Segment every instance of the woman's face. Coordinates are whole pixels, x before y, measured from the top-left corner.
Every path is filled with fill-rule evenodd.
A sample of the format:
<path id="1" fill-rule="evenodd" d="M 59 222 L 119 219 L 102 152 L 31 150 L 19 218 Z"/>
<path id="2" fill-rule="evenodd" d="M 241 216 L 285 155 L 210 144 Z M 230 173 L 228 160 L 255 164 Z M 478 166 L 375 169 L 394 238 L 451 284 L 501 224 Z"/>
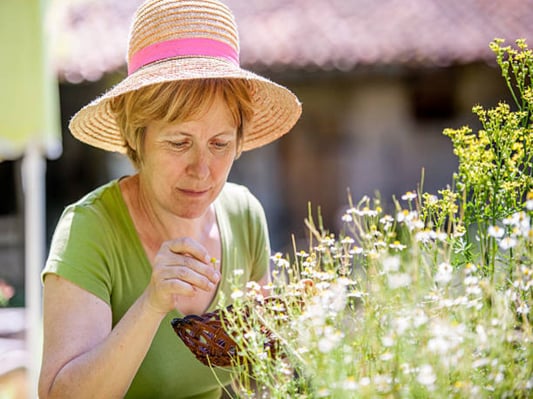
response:
<path id="1" fill-rule="evenodd" d="M 211 105 L 190 120 L 178 123 L 153 122 L 147 125 L 145 133 L 142 164 L 139 171 L 144 196 L 155 206 L 183 218 L 196 218 L 202 216 L 221 191 L 226 181 L 236 155 L 237 145 L 237 127 L 224 101 L 219 97 Z"/>

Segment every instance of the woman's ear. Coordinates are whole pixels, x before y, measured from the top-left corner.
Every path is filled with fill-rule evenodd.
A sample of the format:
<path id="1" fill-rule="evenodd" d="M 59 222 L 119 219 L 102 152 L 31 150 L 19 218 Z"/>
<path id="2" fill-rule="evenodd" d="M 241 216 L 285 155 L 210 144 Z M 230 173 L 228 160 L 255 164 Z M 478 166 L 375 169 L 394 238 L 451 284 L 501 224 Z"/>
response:
<path id="1" fill-rule="evenodd" d="M 136 140 L 132 139 L 132 137 L 128 136 L 129 137 L 125 137 L 126 146 L 133 151 L 136 152 L 138 148 L 137 149 L 137 145 Z"/>

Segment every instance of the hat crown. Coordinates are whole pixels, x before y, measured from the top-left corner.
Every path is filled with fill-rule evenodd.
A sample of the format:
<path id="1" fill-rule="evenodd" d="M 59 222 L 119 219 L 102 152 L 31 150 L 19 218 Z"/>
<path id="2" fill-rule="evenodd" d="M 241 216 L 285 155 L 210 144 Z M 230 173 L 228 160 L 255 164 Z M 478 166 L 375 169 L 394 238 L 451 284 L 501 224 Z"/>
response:
<path id="1" fill-rule="evenodd" d="M 239 51 L 239 41 L 238 32 L 234 16 L 229 8 L 221 2 L 216 0 L 147 0 L 139 7 L 135 15 L 130 32 L 128 52 L 128 64 L 132 63 L 132 58 L 142 50 L 161 43 L 184 39 L 209 39 L 229 45 L 238 57 Z"/>

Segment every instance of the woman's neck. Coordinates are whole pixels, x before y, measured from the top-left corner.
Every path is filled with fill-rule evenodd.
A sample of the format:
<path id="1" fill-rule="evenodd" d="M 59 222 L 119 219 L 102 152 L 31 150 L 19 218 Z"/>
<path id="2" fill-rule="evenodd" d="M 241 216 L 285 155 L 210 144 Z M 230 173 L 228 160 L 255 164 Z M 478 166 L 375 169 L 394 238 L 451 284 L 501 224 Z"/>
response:
<path id="1" fill-rule="evenodd" d="M 149 240 L 150 247 L 155 246 L 158 248 L 164 241 L 180 237 L 190 237 L 199 241 L 203 241 L 209 238 L 213 234 L 212 230 L 216 228 L 216 221 L 213 206 L 210 206 L 204 214 L 197 218 L 183 218 L 173 214 L 157 206 L 157 202 L 150 199 L 143 187 L 138 174 L 122 179 L 120 183 L 122 192 L 136 228 L 143 241 Z"/>

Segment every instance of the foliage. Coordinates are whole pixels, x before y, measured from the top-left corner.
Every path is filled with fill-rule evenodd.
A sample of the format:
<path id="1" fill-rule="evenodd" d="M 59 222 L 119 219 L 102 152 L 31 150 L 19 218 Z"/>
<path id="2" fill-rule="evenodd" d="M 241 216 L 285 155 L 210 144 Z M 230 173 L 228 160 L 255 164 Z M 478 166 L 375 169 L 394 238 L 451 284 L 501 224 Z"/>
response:
<path id="1" fill-rule="evenodd" d="M 459 170 L 454 175 L 457 192 L 462 195 L 462 221 L 466 226 L 478 229 L 480 260 L 482 268 L 492 274 L 495 261 L 491 256 L 495 256 L 496 237 L 491 236 L 489 229 L 518 210 L 526 194 L 533 186 L 532 150 L 533 140 L 531 117 L 533 110 L 533 88 L 531 80 L 533 69 L 533 55 L 524 40 L 517 40 L 517 49 L 503 45 L 503 40 L 497 39 L 489 45 L 494 52 L 504 78 L 518 109 L 513 111 L 509 105 L 502 102 L 492 109 L 486 110 L 479 106 L 473 107 L 473 112 L 479 117 L 482 127 L 476 134 L 468 126 L 458 129 L 445 129 L 444 134 L 451 138 L 455 153 L 459 160 Z"/>
<path id="2" fill-rule="evenodd" d="M 310 237 L 308 249 L 296 249 L 293 258 L 276 253 L 270 295 L 277 300 L 264 301 L 256 283 L 249 283 L 247 293 L 235 289 L 233 311 L 227 313 L 225 327 L 235 338 L 242 361 L 235 363 L 236 388 L 241 397 L 304 398 L 365 398 L 369 397 L 456 398 L 524 398 L 533 396 L 533 337 L 531 308 L 533 304 L 533 186 L 531 113 L 533 109 L 533 55 L 523 40 L 518 40 L 516 49 L 495 40 L 491 45 L 516 104 L 516 111 L 503 102 L 489 111 L 477 106 L 473 110 L 483 126 L 476 134 L 470 128 L 448 129 L 444 132 L 452 140 L 459 163 L 453 186 L 433 194 L 420 191 L 406 193 L 395 202 L 395 212 L 385 213 L 379 198 L 364 198 L 349 207 L 343 217 L 344 230 L 337 235 L 330 233 L 310 215 L 307 221 Z M 279 342 L 273 350 L 266 344 L 260 326 L 273 332 Z"/>

